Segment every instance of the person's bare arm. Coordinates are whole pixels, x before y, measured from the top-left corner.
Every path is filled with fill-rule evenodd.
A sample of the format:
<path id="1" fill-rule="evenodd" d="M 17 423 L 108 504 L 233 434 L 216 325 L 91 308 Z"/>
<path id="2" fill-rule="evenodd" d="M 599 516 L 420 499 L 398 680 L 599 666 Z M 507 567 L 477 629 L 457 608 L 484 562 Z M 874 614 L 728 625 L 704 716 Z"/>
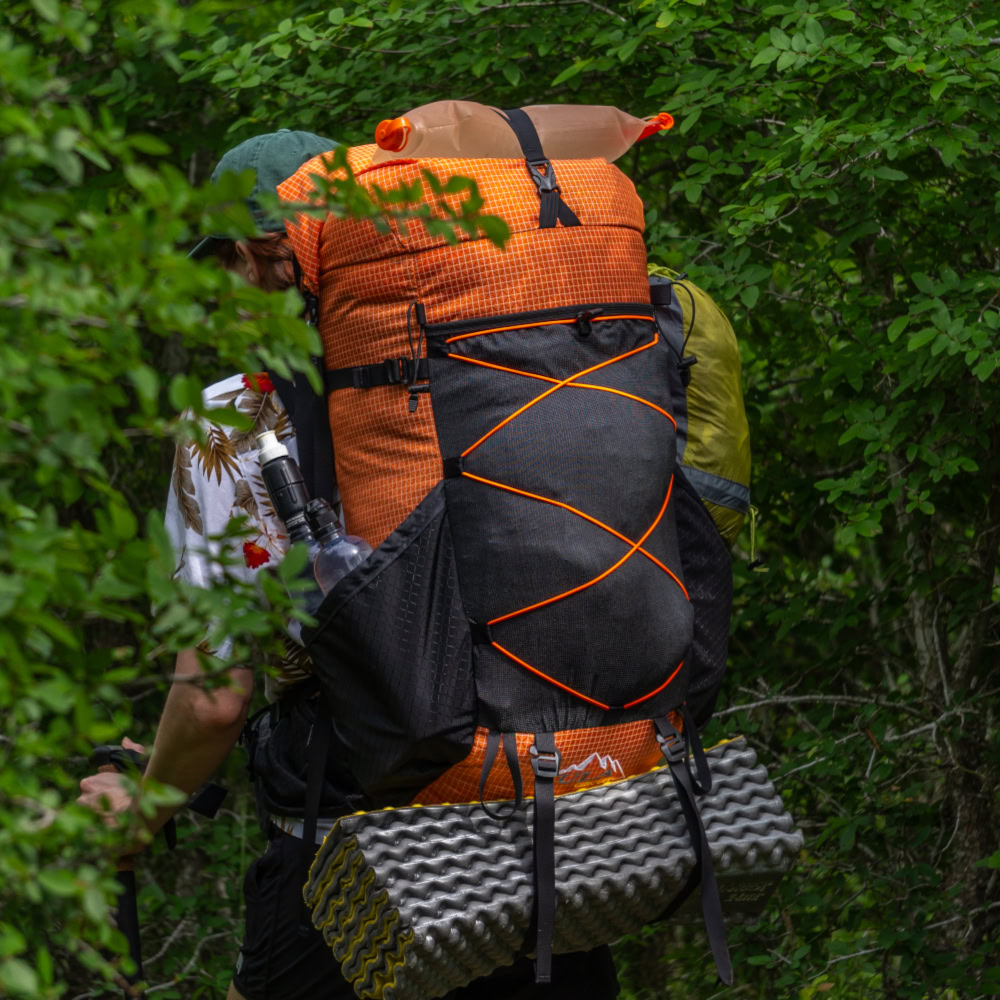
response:
<path id="1" fill-rule="evenodd" d="M 247 716 L 253 689 L 253 674 L 250 668 L 234 668 L 228 672 L 232 686 L 207 690 L 197 679 L 204 675 L 195 650 L 184 650 L 177 657 L 174 681 L 169 692 L 143 779 L 144 783 L 151 780 L 175 787 L 188 794 L 199 788 L 215 771 L 235 745 Z M 106 814 L 120 813 L 132 807 L 131 799 L 122 787 L 119 774 L 101 773 L 82 779 L 79 801 Z M 147 824 L 151 832 L 155 832 L 179 809 L 163 807 Z M 100 800 L 107 798 L 111 808 L 104 809 Z"/>

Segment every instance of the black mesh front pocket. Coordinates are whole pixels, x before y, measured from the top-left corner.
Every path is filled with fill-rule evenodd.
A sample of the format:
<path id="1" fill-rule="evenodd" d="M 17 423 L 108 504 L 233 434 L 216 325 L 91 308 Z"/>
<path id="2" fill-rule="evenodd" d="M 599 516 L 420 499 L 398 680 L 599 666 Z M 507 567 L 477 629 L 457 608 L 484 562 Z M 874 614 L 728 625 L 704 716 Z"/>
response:
<path id="1" fill-rule="evenodd" d="M 317 678 L 333 710 L 334 726 L 349 768 L 365 793 L 377 805 L 401 805 L 469 752 L 477 719 L 468 622 L 463 613 L 442 484 L 438 485 L 368 559 L 333 588 L 317 613 L 318 627 L 302 631 Z"/>
<path id="2" fill-rule="evenodd" d="M 540 313 L 427 327 L 431 389 L 465 613 L 475 625 L 475 672 L 481 724 L 500 731 L 539 732 L 605 725 L 661 715 L 684 702 L 693 613 L 684 585 L 673 506 L 676 434 L 666 370 L 673 355 L 661 346 L 649 304 L 584 305 Z"/>

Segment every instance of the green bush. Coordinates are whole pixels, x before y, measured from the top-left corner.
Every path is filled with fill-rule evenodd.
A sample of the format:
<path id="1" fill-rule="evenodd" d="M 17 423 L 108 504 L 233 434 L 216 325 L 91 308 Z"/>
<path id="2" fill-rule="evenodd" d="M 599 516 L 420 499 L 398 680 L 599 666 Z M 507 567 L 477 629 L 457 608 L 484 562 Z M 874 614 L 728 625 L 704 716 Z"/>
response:
<path id="1" fill-rule="evenodd" d="M 645 201 L 650 259 L 688 272 L 726 307 L 741 338 L 765 573 L 747 566 L 748 537 L 738 552 L 730 671 L 713 734 L 746 732 L 805 828 L 807 848 L 758 928 L 732 930 L 740 996 L 978 998 L 1000 992 L 995 952 L 998 900 L 997 559 L 1000 540 L 1000 161 L 997 142 L 1000 22 L 987 4 L 806 0 L 761 6 L 685 0 L 361 1 L 336 7 L 285 1 L 244 8 L 227 0 L 142 4 L 112 0 L 8 0 L 0 14 L 0 728 L 0 994 L 25 997 L 99 994 L 125 943 L 107 924 L 114 835 L 72 804 L 92 744 L 152 736 L 174 654 L 190 641 L 194 624 L 218 619 L 252 658 L 272 639 L 282 608 L 264 614 L 247 590 L 197 592 L 172 579 L 173 558 L 160 524 L 174 441 L 189 432 L 202 385 L 226 373 L 305 365 L 315 337 L 299 320 L 295 295 L 266 295 L 183 255 L 200 232 L 249 228 L 241 181 L 208 192 L 199 187 L 224 147 L 282 125 L 367 142 L 377 121 L 439 97 L 466 97 L 504 106 L 553 101 L 614 104 L 640 114 L 669 109 L 679 124 L 622 159 Z M 241 933 L 240 874 L 260 846 L 238 757 L 232 758 L 230 811 L 215 824 L 184 819 L 179 854 L 152 853 L 139 874 L 148 978 L 162 996 L 223 996 Z M 706 944 L 694 929 L 657 927 L 618 946 L 625 997 L 715 997 Z"/>

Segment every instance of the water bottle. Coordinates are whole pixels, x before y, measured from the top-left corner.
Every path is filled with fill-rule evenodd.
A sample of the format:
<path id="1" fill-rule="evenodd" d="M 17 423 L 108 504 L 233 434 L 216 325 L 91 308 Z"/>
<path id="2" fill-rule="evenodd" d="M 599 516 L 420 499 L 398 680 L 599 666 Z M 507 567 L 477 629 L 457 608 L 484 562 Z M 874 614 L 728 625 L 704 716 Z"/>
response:
<path id="1" fill-rule="evenodd" d="M 305 610 L 311 615 L 317 610 L 325 595 L 314 575 L 313 566 L 319 547 L 308 519 L 307 508 L 310 499 L 297 463 L 290 456 L 286 447 L 278 441 L 275 431 L 268 431 L 258 435 L 259 457 L 263 479 L 276 514 L 285 526 L 290 544 L 301 542 L 306 543 L 309 556 L 308 564 L 302 575 L 312 584 L 302 595 Z M 297 623 L 292 625 L 293 638 L 300 629 L 294 627 Z"/>
<path id="2" fill-rule="evenodd" d="M 362 538 L 345 534 L 336 514 L 328 502 L 321 497 L 309 501 L 306 509 L 317 547 L 317 553 L 313 562 L 314 577 L 324 595 L 344 576 L 365 560 L 372 552 L 371 547 Z"/>
<path id="3" fill-rule="evenodd" d="M 375 142 L 379 148 L 373 156 L 373 165 L 397 158 L 523 158 L 523 152 L 514 133 L 493 107 L 474 102 L 449 100 L 430 103 L 411 110 L 403 116 L 381 122 L 376 129 Z M 544 153 L 550 159 L 575 159 L 601 157 L 612 163 L 639 140 L 673 126 L 673 117 L 664 111 L 647 119 L 637 118 L 614 107 L 557 104 L 528 106 L 523 109 L 534 124 Z"/>

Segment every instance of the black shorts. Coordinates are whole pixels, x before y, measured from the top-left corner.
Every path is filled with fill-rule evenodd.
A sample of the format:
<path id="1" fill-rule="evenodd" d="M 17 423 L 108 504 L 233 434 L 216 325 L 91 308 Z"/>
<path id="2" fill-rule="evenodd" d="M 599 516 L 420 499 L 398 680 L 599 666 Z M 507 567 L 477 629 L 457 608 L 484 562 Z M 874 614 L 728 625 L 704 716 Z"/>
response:
<path id="1" fill-rule="evenodd" d="M 301 893 L 303 881 L 301 840 L 277 831 L 264 855 L 250 866 L 243 885 L 246 902 L 245 933 L 234 976 L 235 987 L 248 1000 L 356 1000 L 356 994 L 343 976 L 320 932 L 310 926 L 303 928 L 305 908 Z M 446 1000 L 577 1000 L 611 1000 L 618 995 L 618 985 L 609 949 L 604 947 L 588 952 L 553 956 L 553 985 L 535 987 L 531 961 L 524 960 L 447 995 Z"/>

